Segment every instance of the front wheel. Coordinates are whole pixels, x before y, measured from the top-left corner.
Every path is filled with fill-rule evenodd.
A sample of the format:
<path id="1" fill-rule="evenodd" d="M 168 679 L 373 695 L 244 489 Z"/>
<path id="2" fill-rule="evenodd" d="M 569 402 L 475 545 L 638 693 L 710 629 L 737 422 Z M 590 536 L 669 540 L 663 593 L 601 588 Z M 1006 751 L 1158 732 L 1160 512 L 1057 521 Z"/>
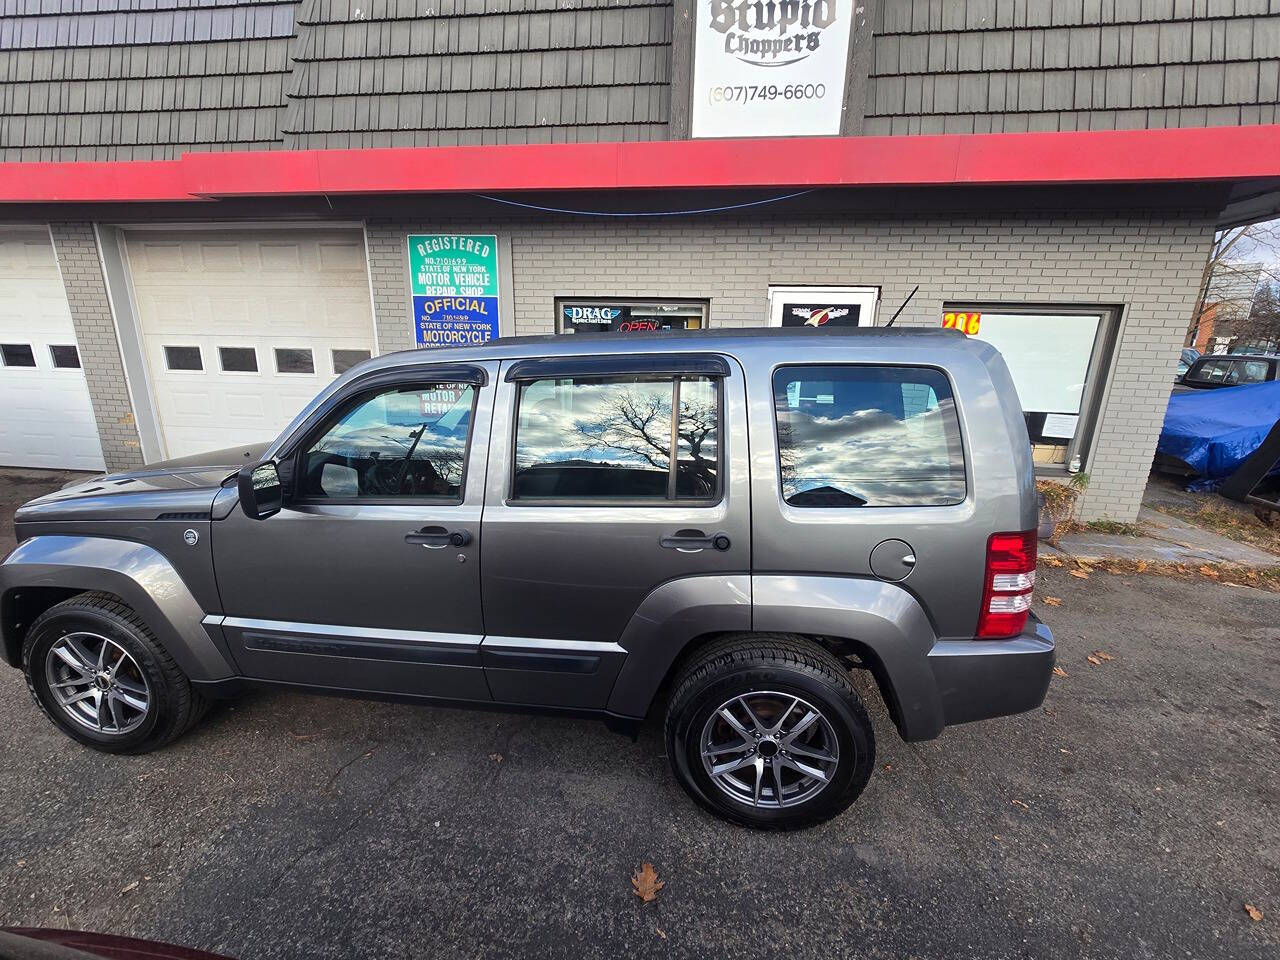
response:
<path id="1" fill-rule="evenodd" d="M 799 637 L 751 635 L 718 640 L 686 665 L 675 680 L 667 712 L 666 733 L 668 755 L 681 785 L 700 804 L 720 816 L 740 824 L 767 829 L 794 829 L 818 824 L 842 812 L 862 793 L 874 766 L 874 732 L 864 706 L 848 678 L 848 671 L 834 656 L 812 642 Z"/>
<path id="2" fill-rule="evenodd" d="M 135 611 L 105 594 L 82 594 L 51 607 L 31 625 L 23 648 L 23 667 L 30 691 L 45 714 L 71 738 L 99 750 L 116 753 L 142 753 L 164 745 L 181 735 L 204 714 L 206 703 Z"/>

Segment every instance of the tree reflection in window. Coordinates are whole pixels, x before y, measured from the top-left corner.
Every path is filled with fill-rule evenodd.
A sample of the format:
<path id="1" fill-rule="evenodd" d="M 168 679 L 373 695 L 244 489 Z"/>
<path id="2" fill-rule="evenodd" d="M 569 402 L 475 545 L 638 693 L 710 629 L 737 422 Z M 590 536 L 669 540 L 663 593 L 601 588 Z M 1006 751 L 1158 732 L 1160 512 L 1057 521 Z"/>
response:
<path id="1" fill-rule="evenodd" d="M 475 394 L 474 386 L 462 383 L 437 383 L 389 390 L 369 396 L 347 410 L 307 451 L 304 458 L 303 495 L 315 498 L 415 497 L 461 499 L 468 437 Z"/>
<path id="2" fill-rule="evenodd" d="M 677 431 L 677 471 L 672 473 L 672 408 L 677 386 L 676 380 L 619 377 L 535 381 L 522 389 L 517 435 L 515 496 L 576 499 L 611 498 L 709 498 L 716 494 L 718 417 L 717 384 L 702 377 L 680 380 Z"/>

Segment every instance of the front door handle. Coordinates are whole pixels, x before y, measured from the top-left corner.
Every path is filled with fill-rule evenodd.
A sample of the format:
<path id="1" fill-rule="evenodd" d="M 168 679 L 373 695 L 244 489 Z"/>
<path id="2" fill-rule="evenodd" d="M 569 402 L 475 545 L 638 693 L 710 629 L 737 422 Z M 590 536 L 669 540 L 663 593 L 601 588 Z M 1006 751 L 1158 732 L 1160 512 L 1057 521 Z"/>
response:
<path id="1" fill-rule="evenodd" d="M 661 537 L 659 541 L 660 547 L 677 550 L 681 552 L 698 552 L 704 549 L 713 548 L 719 551 L 727 551 L 731 545 L 730 539 L 725 533 L 706 534 L 700 530 L 685 529 L 677 531 L 673 534 Z"/>
<path id="2" fill-rule="evenodd" d="M 419 530 L 411 532 L 404 537 L 405 542 L 410 544 L 421 545 L 429 549 L 439 549 L 450 546 L 461 547 L 471 544 L 472 538 L 471 532 L 464 530 L 450 531 L 443 527 L 437 526 L 425 526 Z"/>

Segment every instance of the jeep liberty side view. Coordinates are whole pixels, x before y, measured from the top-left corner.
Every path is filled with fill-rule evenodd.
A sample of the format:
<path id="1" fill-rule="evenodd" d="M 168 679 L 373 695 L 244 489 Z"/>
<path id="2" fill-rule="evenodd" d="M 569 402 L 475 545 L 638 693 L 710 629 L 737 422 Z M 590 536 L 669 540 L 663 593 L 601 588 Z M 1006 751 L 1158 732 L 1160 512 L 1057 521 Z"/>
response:
<path id="1" fill-rule="evenodd" d="M 0 565 L 0 625 L 6 662 L 22 669 L 38 706 L 73 739 L 101 750 L 135 754 L 168 744 L 199 720 L 209 701 L 260 683 L 424 701 L 572 710 L 629 730 L 663 704 L 666 746 L 675 775 L 694 800 L 718 815 L 752 827 L 795 828 L 838 814 L 861 794 L 874 767 L 874 730 L 849 673 L 869 670 L 903 739 L 934 739 L 945 726 L 1029 710 L 1044 700 L 1055 656 L 1051 633 L 1028 611 L 1035 577 L 1037 504 L 1028 436 L 1007 366 L 991 346 L 942 329 L 700 331 L 621 339 L 616 334 L 504 339 L 473 347 L 398 353 L 365 361 L 332 383 L 267 448 L 236 449 L 97 478 L 29 502 L 16 513 L 17 548 Z"/>

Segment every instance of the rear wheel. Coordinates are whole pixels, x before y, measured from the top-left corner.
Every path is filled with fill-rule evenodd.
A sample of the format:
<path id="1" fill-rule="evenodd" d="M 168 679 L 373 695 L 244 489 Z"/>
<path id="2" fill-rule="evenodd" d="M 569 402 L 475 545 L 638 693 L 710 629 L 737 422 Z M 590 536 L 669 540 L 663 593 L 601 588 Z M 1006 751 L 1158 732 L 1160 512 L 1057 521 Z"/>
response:
<path id="1" fill-rule="evenodd" d="M 749 635 L 717 641 L 685 666 L 676 679 L 667 713 L 666 736 L 669 759 L 683 787 L 698 803 L 728 820 L 759 828 L 792 829 L 821 823 L 846 809 L 863 791 L 874 765 L 874 732 L 865 709 L 839 660 L 809 640 L 785 635 Z"/>
<path id="2" fill-rule="evenodd" d="M 32 624 L 24 643 L 23 666 L 29 688 L 45 714 L 74 740 L 107 752 L 140 753 L 163 746 L 182 734 L 204 714 L 206 703 L 135 611 L 106 594 L 83 594 L 51 607 Z"/>

